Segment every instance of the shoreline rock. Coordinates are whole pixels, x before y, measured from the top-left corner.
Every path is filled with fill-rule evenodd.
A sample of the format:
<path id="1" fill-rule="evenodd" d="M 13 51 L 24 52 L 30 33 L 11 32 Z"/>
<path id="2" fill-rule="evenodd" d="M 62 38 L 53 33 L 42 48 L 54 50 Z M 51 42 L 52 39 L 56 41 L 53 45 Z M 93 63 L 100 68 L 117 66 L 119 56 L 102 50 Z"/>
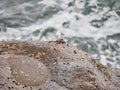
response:
<path id="1" fill-rule="evenodd" d="M 78 48 L 68 44 L 61 40 L 57 40 L 57 41 L 44 42 L 32 41 L 33 42 L 27 41 L 1 41 L 0 44 L 0 89 L 5 90 L 56 90 L 120 90 L 120 73 L 119 69 L 112 69 L 104 66 L 94 59 L 89 55 L 81 50 L 78 49 Z M 26 75 L 28 74 L 30 75 L 26 76 L 25 75 L 20 73 L 20 70 L 25 70 Z M 17 74 L 13 74 L 12 71 L 14 68 L 16 73 L 17 71 Z M 40 63 L 38 67 L 37 63 Z M 40 65 L 41 69 L 38 68 Z M 38 80 L 36 81 L 34 82 L 34 80 Z M 30 82 L 32 83 L 28 83 L 28 81 Z M 27 81 L 25 80 L 30 79 Z"/>

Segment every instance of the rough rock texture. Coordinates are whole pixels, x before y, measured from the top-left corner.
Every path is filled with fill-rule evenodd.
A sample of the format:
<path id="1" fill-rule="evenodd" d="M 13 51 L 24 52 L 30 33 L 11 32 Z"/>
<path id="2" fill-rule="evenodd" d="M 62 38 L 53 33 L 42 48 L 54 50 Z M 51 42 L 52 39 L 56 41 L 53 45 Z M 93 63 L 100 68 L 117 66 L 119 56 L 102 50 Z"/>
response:
<path id="1" fill-rule="evenodd" d="M 75 47 L 68 44 L 61 40 L 56 41 L 44 42 L 39 43 L 36 41 L 32 42 L 20 41 L 13 41 L 3 42 L 5 41 L 0 42 L 0 90 L 120 90 L 120 71 L 118 70 L 108 68 L 102 65 L 92 58 L 86 53 L 80 50 Z"/>

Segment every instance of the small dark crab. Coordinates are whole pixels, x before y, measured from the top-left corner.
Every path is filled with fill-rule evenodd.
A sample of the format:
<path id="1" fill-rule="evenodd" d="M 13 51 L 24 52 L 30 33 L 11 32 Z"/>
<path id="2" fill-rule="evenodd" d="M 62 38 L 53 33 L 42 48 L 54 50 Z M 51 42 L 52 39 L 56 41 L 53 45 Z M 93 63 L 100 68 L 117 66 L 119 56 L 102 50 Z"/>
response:
<path id="1" fill-rule="evenodd" d="M 49 41 L 49 43 L 54 42 L 57 44 L 65 44 L 66 43 L 63 39 L 59 39 L 55 41 Z"/>

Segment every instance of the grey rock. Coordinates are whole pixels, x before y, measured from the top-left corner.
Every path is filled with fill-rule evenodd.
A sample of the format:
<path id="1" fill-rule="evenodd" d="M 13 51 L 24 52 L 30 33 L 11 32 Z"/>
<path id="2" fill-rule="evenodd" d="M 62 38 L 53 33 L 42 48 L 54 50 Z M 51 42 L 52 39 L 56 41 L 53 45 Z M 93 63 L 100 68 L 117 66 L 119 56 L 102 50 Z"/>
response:
<path id="1" fill-rule="evenodd" d="M 104 66 L 94 59 L 89 55 L 76 47 L 73 46 L 66 43 L 62 40 L 59 40 L 55 41 L 46 42 L 30 41 L 5 41 L 0 42 L 0 54 L 1 52 L 0 59 L 0 89 L 3 90 L 54 90 L 120 90 L 120 71 L 116 69 L 112 69 Z M 20 72 L 23 71 L 22 73 Z"/>

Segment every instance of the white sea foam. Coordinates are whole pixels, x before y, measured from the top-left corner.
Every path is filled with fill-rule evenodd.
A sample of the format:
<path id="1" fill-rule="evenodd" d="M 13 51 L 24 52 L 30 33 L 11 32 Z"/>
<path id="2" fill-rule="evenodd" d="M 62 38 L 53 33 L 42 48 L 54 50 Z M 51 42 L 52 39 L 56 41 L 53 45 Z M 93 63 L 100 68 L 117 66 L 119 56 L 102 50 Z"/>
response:
<path id="1" fill-rule="evenodd" d="M 97 0 L 93 0 L 89 1 L 88 6 L 85 6 L 86 5 L 87 5 L 85 1 L 81 0 L 53 0 L 48 2 L 48 0 L 41 0 L 21 1 L 17 0 L 13 2 L 10 2 L 10 0 L 9 0 L 0 1 L 0 40 L 14 40 L 12 39 L 21 40 L 43 40 L 41 41 L 53 40 L 63 38 L 67 41 L 75 45 L 88 52 L 97 58 L 98 56 L 99 58 L 101 63 L 105 65 L 109 64 L 109 66 L 119 68 L 120 57 L 119 56 L 120 51 L 117 51 L 120 46 L 118 43 L 120 42 L 120 35 L 116 35 L 120 33 L 120 17 L 116 12 L 115 10 L 110 10 L 109 6 L 100 7 L 97 3 Z M 52 28 L 56 30 L 56 31 L 53 30 L 45 34 L 45 30 L 51 28 Z M 112 58 L 113 62 L 109 61 L 108 58 Z M 114 52 L 118 53 L 115 55 L 111 54 Z M 91 12 L 87 11 L 85 10 L 92 10 Z M 116 4 L 118 9 L 119 5 L 117 4 Z M 94 8 L 88 7 L 89 6 L 94 6 L 92 7 Z M 118 61 L 114 58 L 117 57 Z M 45 36 L 42 36 L 44 32 Z M 91 46 L 92 47 L 87 47 L 87 46 Z M 112 38 L 112 42 L 110 41 Z M 85 48 L 84 46 L 86 46 L 86 50 Z M 89 8 L 87 9 L 84 8 Z"/>

